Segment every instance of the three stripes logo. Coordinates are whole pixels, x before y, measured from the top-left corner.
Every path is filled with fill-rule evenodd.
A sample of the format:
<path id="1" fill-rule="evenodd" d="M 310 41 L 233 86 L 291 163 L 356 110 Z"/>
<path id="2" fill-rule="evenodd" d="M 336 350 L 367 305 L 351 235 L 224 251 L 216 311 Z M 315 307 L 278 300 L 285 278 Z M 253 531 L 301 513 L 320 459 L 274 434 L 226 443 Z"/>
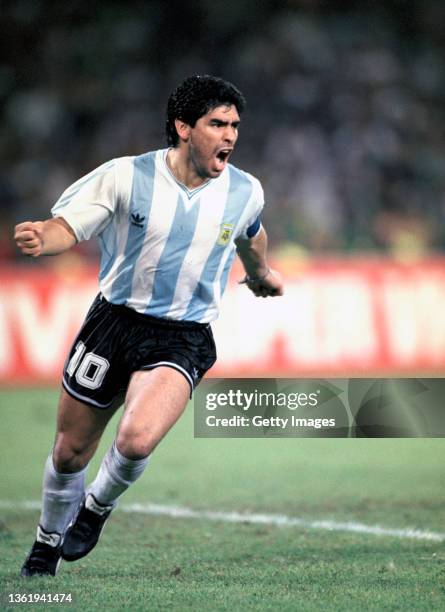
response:
<path id="1" fill-rule="evenodd" d="M 140 214 L 138 213 L 132 213 L 131 216 L 131 224 L 140 228 L 143 228 L 143 223 L 145 219 L 145 216 L 138 215 Z"/>

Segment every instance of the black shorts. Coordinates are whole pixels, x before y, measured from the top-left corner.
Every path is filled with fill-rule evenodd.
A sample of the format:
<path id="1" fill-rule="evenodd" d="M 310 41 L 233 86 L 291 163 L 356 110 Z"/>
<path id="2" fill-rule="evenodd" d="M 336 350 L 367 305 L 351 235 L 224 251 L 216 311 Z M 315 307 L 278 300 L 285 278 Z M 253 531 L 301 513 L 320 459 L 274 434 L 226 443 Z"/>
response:
<path id="1" fill-rule="evenodd" d="M 90 308 L 83 325 L 72 347 L 63 371 L 63 386 L 70 395 L 79 400 L 96 407 L 105 409 L 110 407 L 115 399 L 123 394 L 128 386 L 131 374 L 139 370 L 147 370 L 162 366 L 174 368 L 184 376 L 190 385 L 192 391 L 216 360 L 216 350 L 210 325 L 192 322 L 161 319 L 139 313 L 127 307 L 109 303 L 99 294 Z"/>

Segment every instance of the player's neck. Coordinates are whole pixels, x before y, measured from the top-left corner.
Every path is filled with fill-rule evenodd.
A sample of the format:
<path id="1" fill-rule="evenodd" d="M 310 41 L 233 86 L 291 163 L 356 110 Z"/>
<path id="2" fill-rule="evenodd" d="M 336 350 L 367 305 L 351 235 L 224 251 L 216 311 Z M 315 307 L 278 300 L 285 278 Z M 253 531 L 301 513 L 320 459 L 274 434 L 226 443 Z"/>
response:
<path id="1" fill-rule="evenodd" d="M 176 179 L 178 181 L 184 185 L 187 189 L 191 190 L 195 189 L 208 181 L 209 179 L 205 177 L 201 177 L 196 171 L 196 169 L 186 153 L 179 148 L 172 148 L 167 152 L 166 162 L 170 170 Z"/>

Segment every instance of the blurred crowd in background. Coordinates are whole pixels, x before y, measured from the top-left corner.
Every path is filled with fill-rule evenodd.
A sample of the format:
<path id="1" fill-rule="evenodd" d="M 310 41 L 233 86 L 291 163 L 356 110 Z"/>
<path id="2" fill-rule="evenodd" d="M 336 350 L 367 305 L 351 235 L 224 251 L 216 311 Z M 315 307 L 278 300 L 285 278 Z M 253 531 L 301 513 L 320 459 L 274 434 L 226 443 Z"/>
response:
<path id="1" fill-rule="evenodd" d="M 259 177 L 267 194 L 264 219 L 273 249 L 290 255 L 381 251 L 386 253 L 420 255 L 445 249 L 445 36 L 445 2 L 433 0 L 373 2 L 302 0 L 225 0 L 104 2 L 28 0 L 1 2 L 0 91 L 2 114 L 0 132 L 0 254 L 4 259 L 18 256 L 11 240 L 12 228 L 18 221 L 48 218 L 50 207 L 69 184 L 107 160 L 164 147 L 165 106 L 169 94 L 187 75 L 215 74 L 233 82 L 242 90 L 248 102 L 233 163 Z M 97 255 L 94 241 L 82 247 L 86 256 Z"/>

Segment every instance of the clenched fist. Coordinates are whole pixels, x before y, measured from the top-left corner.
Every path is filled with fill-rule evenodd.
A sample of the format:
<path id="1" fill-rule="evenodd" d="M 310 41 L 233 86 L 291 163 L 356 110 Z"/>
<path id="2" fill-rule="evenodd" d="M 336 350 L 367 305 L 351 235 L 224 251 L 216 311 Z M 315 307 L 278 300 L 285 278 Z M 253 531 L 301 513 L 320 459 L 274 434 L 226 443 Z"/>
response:
<path id="1" fill-rule="evenodd" d="M 252 291 L 256 297 L 267 297 L 282 296 L 284 292 L 283 284 L 281 276 L 276 270 L 268 269 L 265 275 L 260 278 L 250 278 L 247 276 L 241 283 L 246 285 Z"/>
<path id="2" fill-rule="evenodd" d="M 40 221 L 34 222 L 27 221 L 16 225 L 15 229 L 14 238 L 18 247 L 22 252 L 25 255 L 33 257 L 37 257 L 42 254 L 43 248 L 43 227 L 44 223 Z"/>

